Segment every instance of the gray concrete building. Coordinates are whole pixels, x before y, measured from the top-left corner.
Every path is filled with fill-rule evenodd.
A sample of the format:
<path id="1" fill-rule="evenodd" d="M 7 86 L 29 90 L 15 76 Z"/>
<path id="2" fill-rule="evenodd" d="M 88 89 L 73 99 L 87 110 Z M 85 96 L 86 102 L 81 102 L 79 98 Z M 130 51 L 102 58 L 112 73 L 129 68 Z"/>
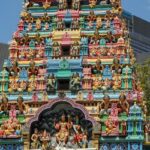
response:
<path id="1" fill-rule="evenodd" d="M 0 43 L 0 70 L 2 70 L 3 62 L 4 64 L 4 59 L 7 59 L 9 54 L 8 46 L 9 48 L 8 44 Z"/>
<path id="2" fill-rule="evenodd" d="M 145 59 L 150 58 L 150 22 L 144 20 L 138 17 L 137 17 L 126 11 L 124 11 L 123 14 L 123 16 L 127 19 L 128 23 L 128 27 L 130 32 L 131 42 L 131 46 L 133 47 L 137 61 L 138 63 L 142 63 Z"/>

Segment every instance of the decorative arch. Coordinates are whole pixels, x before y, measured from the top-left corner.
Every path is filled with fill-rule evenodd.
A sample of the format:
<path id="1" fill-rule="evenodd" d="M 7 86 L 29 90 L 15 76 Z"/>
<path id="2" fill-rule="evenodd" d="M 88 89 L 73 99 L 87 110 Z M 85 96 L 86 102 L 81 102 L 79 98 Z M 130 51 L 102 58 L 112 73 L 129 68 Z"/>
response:
<path id="1" fill-rule="evenodd" d="M 47 104 L 46 104 L 39 108 L 37 112 L 36 111 L 36 115 L 29 120 L 28 125 L 30 129 L 32 124 L 32 123 L 38 121 L 40 116 L 42 113 L 44 111 L 48 109 L 50 109 L 56 104 L 58 104 L 64 102 L 69 104 L 74 108 L 80 110 L 82 112 L 83 112 L 85 119 L 91 122 L 93 127 L 94 126 L 96 125 L 96 121 L 91 117 L 86 109 L 80 104 L 78 104 L 71 99 L 69 98 L 57 98 L 52 100 Z"/>

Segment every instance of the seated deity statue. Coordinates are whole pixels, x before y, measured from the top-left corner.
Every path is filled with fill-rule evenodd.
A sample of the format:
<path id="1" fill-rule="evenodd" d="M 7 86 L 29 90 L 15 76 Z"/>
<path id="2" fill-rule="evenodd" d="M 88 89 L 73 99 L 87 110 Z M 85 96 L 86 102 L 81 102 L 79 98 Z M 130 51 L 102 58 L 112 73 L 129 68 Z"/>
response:
<path id="1" fill-rule="evenodd" d="M 121 112 L 126 112 L 128 115 L 129 111 L 129 104 L 126 99 L 126 97 L 124 93 L 121 93 L 121 95 L 119 97 L 118 107 L 121 108 Z"/>
<path id="2" fill-rule="evenodd" d="M 38 74 L 38 70 L 36 66 L 35 67 L 35 62 L 32 60 L 31 60 L 29 69 L 28 70 L 28 76 L 30 77 L 34 77 Z"/>
<path id="3" fill-rule="evenodd" d="M 16 60 L 12 63 L 12 67 L 10 69 L 10 76 L 14 77 L 14 78 L 18 77 L 20 69 L 18 66 L 18 64 Z"/>
<path id="4" fill-rule="evenodd" d="M 109 65 L 106 65 L 103 71 L 103 78 L 105 79 L 106 78 L 111 79 L 112 77 L 112 73 L 110 68 Z"/>
<path id="5" fill-rule="evenodd" d="M 87 20 L 89 21 L 93 21 L 92 22 L 96 20 L 96 16 L 94 12 L 95 11 L 90 11 L 89 15 L 87 16 Z"/>
<path id="6" fill-rule="evenodd" d="M 56 135 L 56 139 L 58 144 L 62 144 L 63 146 L 67 143 L 69 135 L 69 131 L 67 130 L 69 130 L 67 121 L 66 120 L 65 115 L 62 115 L 61 117 L 61 121 L 59 123 L 55 124 L 55 127 L 57 131 Z"/>
<path id="7" fill-rule="evenodd" d="M 9 113 L 10 117 L 10 118 L 2 123 L 3 130 L 5 131 L 5 136 L 10 137 L 10 138 L 13 137 L 18 137 L 18 135 L 16 135 L 16 131 L 18 127 L 19 125 L 20 127 L 20 124 L 16 117 L 16 113 L 13 107 L 12 111 L 11 109 Z"/>
<path id="8" fill-rule="evenodd" d="M 7 115 L 8 113 L 9 104 L 8 103 L 8 99 L 6 95 L 7 94 L 2 94 L 1 105 L 0 103 L 1 113 Z"/>
<path id="9" fill-rule="evenodd" d="M 19 84 L 18 91 L 21 92 L 25 91 L 27 88 L 27 82 L 23 80 L 19 82 Z"/>
<path id="10" fill-rule="evenodd" d="M 93 90 L 97 90 L 101 88 L 102 86 L 101 76 L 100 78 L 98 77 L 97 77 L 93 79 Z"/>
<path id="11" fill-rule="evenodd" d="M 113 90 L 116 90 L 121 88 L 121 79 L 120 75 L 119 75 L 115 73 L 113 77 Z"/>
<path id="12" fill-rule="evenodd" d="M 97 0 L 89 0 L 89 6 L 92 8 L 96 6 Z"/>
<path id="13" fill-rule="evenodd" d="M 101 86 L 102 90 L 106 91 L 104 90 L 108 90 L 111 89 L 112 85 L 112 83 L 110 79 L 109 78 L 105 78 L 107 79 L 102 80 L 102 88 Z"/>
<path id="14" fill-rule="evenodd" d="M 105 124 L 106 126 L 106 134 L 109 135 L 114 132 L 115 132 L 115 131 L 117 128 L 115 121 L 110 117 L 106 120 Z"/>
<path id="15" fill-rule="evenodd" d="M 111 106 L 110 97 L 107 95 L 106 94 L 103 98 L 103 100 L 101 104 L 100 105 L 100 115 L 107 114 L 111 113 L 110 112 L 110 108 Z"/>
<path id="16" fill-rule="evenodd" d="M 18 108 L 19 110 L 19 114 L 24 114 L 26 111 L 26 106 L 23 101 L 24 101 L 23 97 L 22 96 L 18 96 L 17 101 Z"/>
<path id="17" fill-rule="evenodd" d="M 108 118 L 105 123 L 106 127 L 106 133 L 107 135 L 114 134 L 119 134 L 119 120 L 118 116 L 119 110 L 117 103 L 112 103 L 110 111 L 110 114 Z"/>
<path id="18" fill-rule="evenodd" d="M 16 118 L 17 117 L 17 113 L 16 106 L 15 105 L 11 105 L 11 109 L 9 111 L 9 118 Z"/>

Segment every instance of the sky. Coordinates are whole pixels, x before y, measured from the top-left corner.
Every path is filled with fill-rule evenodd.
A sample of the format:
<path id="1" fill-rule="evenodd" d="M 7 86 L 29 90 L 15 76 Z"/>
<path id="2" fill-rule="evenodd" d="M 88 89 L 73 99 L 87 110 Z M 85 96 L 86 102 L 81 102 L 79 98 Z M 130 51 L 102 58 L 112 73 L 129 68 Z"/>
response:
<path id="1" fill-rule="evenodd" d="M 24 0 L 4 0 L 1 2 L 0 15 L 0 42 L 4 43 L 8 43 L 12 38 L 12 33 L 16 31 L 18 22 L 19 20 L 20 13 L 22 9 L 22 1 Z M 128 11 L 134 15 L 138 16 L 150 22 L 150 0 L 122 0 L 123 8 Z"/>

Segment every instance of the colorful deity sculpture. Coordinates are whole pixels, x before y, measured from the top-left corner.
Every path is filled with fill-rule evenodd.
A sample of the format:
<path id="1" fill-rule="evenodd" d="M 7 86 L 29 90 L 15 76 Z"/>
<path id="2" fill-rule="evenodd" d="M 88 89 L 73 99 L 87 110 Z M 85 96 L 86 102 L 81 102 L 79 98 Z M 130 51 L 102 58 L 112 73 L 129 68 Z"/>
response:
<path id="1" fill-rule="evenodd" d="M 39 148 L 40 141 L 39 140 L 39 135 L 37 127 L 36 129 L 35 127 L 34 132 L 31 137 L 32 142 L 31 145 L 32 148 L 35 149 Z"/>
<path id="2" fill-rule="evenodd" d="M 59 10 L 63 10 L 63 9 L 67 8 L 67 1 L 65 0 L 59 0 Z"/>
<path id="3" fill-rule="evenodd" d="M 69 130 L 68 125 L 66 121 L 65 116 L 66 115 L 62 115 L 61 117 L 61 121 L 57 124 L 55 126 L 56 130 L 57 128 L 58 133 L 56 135 L 56 139 L 58 143 L 63 143 L 64 145 L 67 141 L 69 136 L 68 128 Z"/>
<path id="4" fill-rule="evenodd" d="M 128 89 L 132 88 L 132 74 L 131 76 L 132 72 L 132 70 L 129 66 L 125 66 L 127 67 L 123 68 L 122 73 L 122 88 L 124 89 Z"/>
<path id="5" fill-rule="evenodd" d="M 38 71 L 37 66 L 36 68 L 35 63 L 36 62 L 32 61 L 30 62 L 30 66 L 28 70 L 28 76 L 31 77 L 35 77 L 37 75 Z"/>
<path id="6" fill-rule="evenodd" d="M 100 105 L 100 115 L 107 114 L 110 112 L 110 108 L 109 110 L 111 104 L 110 99 L 111 98 L 107 95 L 106 94 L 103 98 L 103 100 L 101 104 Z"/>
<path id="7" fill-rule="evenodd" d="M 7 67 L 3 67 L 3 69 L 0 73 L 0 91 L 5 92 L 6 92 L 8 91 L 8 87 L 9 83 L 8 84 L 9 77 L 9 73 L 6 68 Z"/>
<path id="8" fill-rule="evenodd" d="M 74 42 L 74 43 L 71 48 L 71 56 L 79 56 L 80 47 L 78 42 Z"/>
<path id="9" fill-rule="evenodd" d="M 72 78 L 70 82 L 70 89 L 73 90 L 79 90 L 81 86 L 80 83 L 81 78 L 80 77 L 78 73 L 74 73 L 72 76 Z"/>
<path id="10" fill-rule="evenodd" d="M 47 92 L 54 91 L 56 88 L 56 80 L 54 74 L 48 76 L 47 88 Z"/>
<path id="11" fill-rule="evenodd" d="M 7 94 L 3 94 L 2 96 L 1 103 L 1 108 L 0 106 L 2 113 L 7 114 L 8 114 L 8 107 L 9 109 L 8 99 L 6 95 Z"/>
<path id="12" fill-rule="evenodd" d="M 146 123 L 148 111 L 146 107 L 147 103 L 144 102 L 143 93 L 135 71 L 133 66 L 135 59 L 130 43 L 129 36 L 129 26 L 122 15 L 129 16 L 122 10 L 120 0 L 44 0 L 25 0 L 24 5 L 24 9 L 21 15 L 17 30 L 13 35 L 9 48 L 10 52 L 9 58 L 5 60 L 3 69 L 0 73 L 0 149 L 18 150 L 27 149 L 40 149 L 45 150 L 62 149 L 72 149 L 127 150 L 142 150 L 142 146 L 144 139 L 144 131 L 147 145 L 149 141 L 149 122 Z M 135 100 L 137 104 L 133 104 Z"/>
<path id="13" fill-rule="evenodd" d="M 17 105 L 19 110 L 19 114 L 24 114 L 26 111 L 26 104 L 25 106 L 23 97 L 19 96 L 17 100 Z"/>
<path id="14" fill-rule="evenodd" d="M 79 10 L 80 6 L 80 0 L 73 0 L 72 3 L 72 8 L 76 10 Z"/>
<path id="15" fill-rule="evenodd" d="M 92 8 L 96 6 L 97 0 L 89 0 L 89 6 Z"/>

